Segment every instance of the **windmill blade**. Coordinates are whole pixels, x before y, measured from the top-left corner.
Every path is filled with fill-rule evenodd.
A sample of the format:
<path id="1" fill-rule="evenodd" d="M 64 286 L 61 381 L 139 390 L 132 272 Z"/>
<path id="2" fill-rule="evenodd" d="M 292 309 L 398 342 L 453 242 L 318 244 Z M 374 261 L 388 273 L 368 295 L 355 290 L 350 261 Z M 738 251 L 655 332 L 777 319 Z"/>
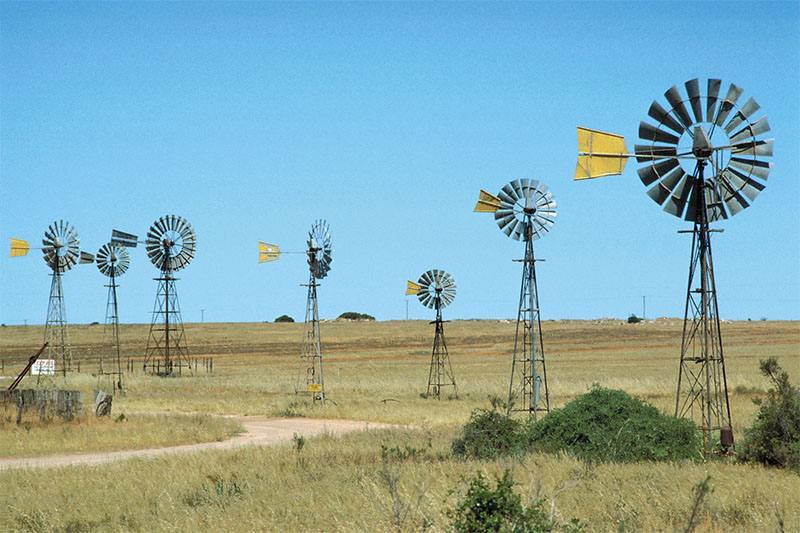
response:
<path id="1" fill-rule="evenodd" d="M 659 129 L 651 124 L 641 121 L 639 127 L 639 137 L 643 140 L 677 145 L 679 142 L 679 137 Z"/>
<path id="2" fill-rule="evenodd" d="M 714 122 L 715 110 L 721 84 L 721 79 L 708 79 L 707 84 L 707 103 L 706 122 Z"/>
<path id="3" fill-rule="evenodd" d="M 755 137 L 763 133 L 770 131 L 770 127 L 766 116 L 763 116 L 755 122 L 751 124 L 750 123 L 738 132 L 730 137 L 731 143 L 736 143 L 743 140 L 748 137 Z"/>
<path id="4" fill-rule="evenodd" d="M 728 217 L 727 213 L 724 209 L 724 205 L 715 180 L 712 178 L 707 181 L 707 185 L 704 189 L 706 207 L 707 221 L 712 222 L 729 218 Z"/>
<path id="5" fill-rule="evenodd" d="M 725 99 L 721 102 L 717 116 L 714 122 L 717 126 L 722 126 L 730 111 L 734 108 L 735 104 L 742 92 L 742 89 L 732 84 L 731 84 Z"/>
<path id="6" fill-rule="evenodd" d="M 766 187 L 755 180 L 737 171 L 736 169 L 728 168 L 723 173 L 723 175 L 734 188 L 735 190 L 740 192 L 746 196 L 752 203 L 758 195 L 758 194 Z"/>
<path id="7" fill-rule="evenodd" d="M 683 169 L 679 167 L 674 170 L 662 180 L 657 183 L 657 184 L 646 192 L 657 204 L 661 205 L 669 198 L 684 175 Z"/>
<path id="8" fill-rule="evenodd" d="M 648 115 L 662 125 L 666 126 L 680 135 L 685 131 L 685 128 L 668 113 L 657 101 L 653 101 L 648 111 Z"/>
<path id="9" fill-rule="evenodd" d="M 692 178 L 688 175 L 684 173 L 682 178 L 677 187 L 673 190 L 672 194 L 664 205 L 664 211 L 672 215 L 681 218 L 689 198 L 692 188 Z"/>
<path id="10" fill-rule="evenodd" d="M 80 254 L 79 263 L 82 264 L 90 264 L 94 262 L 94 255 L 83 251 L 81 251 Z"/>
<path id="11" fill-rule="evenodd" d="M 656 162 L 644 167 L 637 169 L 640 179 L 645 186 L 649 186 L 658 179 L 664 176 L 673 169 L 679 166 L 678 160 L 672 159 L 668 159 L 662 161 Z"/>
<path id="12" fill-rule="evenodd" d="M 514 204 L 519 198 L 518 194 L 514 188 L 511 183 L 504 185 L 501 191 L 506 194 L 509 199 L 508 203 Z M 500 196 L 500 194 L 497 195 Z"/>
<path id="13" fill-rule="evenodd" d="M 747 201 L 733 185 L 724 173 L 718 178 L 718 183 L 723 194 L 723 200 L 731 215 L 732 216 L 750 206 Z"/>
<path id="14" fill-rule="evenodd" d="M 637 157 L 636 159 L 638 163 L 643 163 L 666 158 L 677 158 L 677 147 L 650 145 L 637 145 L 634 146 L 634 153 L 645 157 Z"/>
<path id="15" fill-rule="evenodd" d="M 702 122 L 703 120 L 702 109 L 700 101 L 699 80 L 696 78 L 686 82 L 685 85 L 694 117 L 695 117 L 695 122 Z"/>
<path id="16" fill-rule="evenodd" d="M 731 157 L 729 161 L 730 165 L 743 171 L 748 175 L 752 175 L 766 181 L 773 164 L 774 163 L 751 159 L 745 159 L 737 157 Z"/>
<path id="17" fill-rule="evenodd" d="M 739 125 L 742 123 L 760 108 L 760 107 L 751 96 L 744 105 L 737 112 L 725 126 L 724 131 L 729 134 Z"/>
<path id="18" fill-rule="evenodd" d="M 680 94 L 676 86 L 672 86 L 665 94 L 666 99 L 672 106 L 672 112 L 685 127 L 688 128 L 692 125 L 692 121 L 684 105 Z"/>
<path id="19" fill-rule="evenodd" d="M 760 156 L 773 157 L 773 147 L 774 139 L 768 139 L 766 140 L 755 140 L 738 143 L 732 146 L 731 152 L 732 154 Z"/>
<path id="20" fill-rule="evenodd" d="M 502 230 L 507 236 L 512 236 L 512 233 L 514 233 L 517 227 L 521 225 L 520 221 L 514 217 L 510 223 L 505 226 Z M 518 240 L 518 237 L 515 238 Z"/>

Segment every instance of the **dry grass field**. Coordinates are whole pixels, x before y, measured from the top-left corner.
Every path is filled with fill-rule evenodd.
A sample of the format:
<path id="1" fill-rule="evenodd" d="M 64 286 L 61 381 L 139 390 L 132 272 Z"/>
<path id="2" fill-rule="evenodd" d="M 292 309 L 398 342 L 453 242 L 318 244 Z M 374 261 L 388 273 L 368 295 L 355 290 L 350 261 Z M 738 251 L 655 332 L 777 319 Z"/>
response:
<path id="1" fill-rule="evenodd" d="M 553 502 L 558 519 L 581 518 L 588 531 L 683 531 L 691 508 L 693 487 L 710 474 L 713 490 L 702 506 L 700 531 L 780 531 L 800 531 L 800 478 L 795 474 L 725 462 L 587 466 L 567 457 L 535 455 L 516 461 L 486 463 L 457 460 L 450 455 L 449 443 L 474 408 L 488 408 L 488 396 L 507 394 L 515 324 L 510 322 L 469 320 L 450 322 L 444 326 L 458 388 L 458 399 L 424 399 L 434 327 L 423 321 L 361 322 L 326 322 L 321 325 L 326 390 L 331 401 L 323 409 L 293 395 L 303 324 L 186 324 L 186 334 L 193 357 L 214 358 L 213 374 L 202 369 L 194 376 L 162 378 L 136 372 L 125 375 L 126 394 L 115 396 L 111 420 L 79 423 L 67 431 L 88 450 L 97 445 L 91 437 L 122 412 L 132 423 L 145 414 L 188 413 L 293 416 L 357 419 L 407 424 L 415 428 L 313 438 L 299 451 L 292 445 L 194 453 L 107 465 L 0 473 L 0 501 L 8 502 L 0 516 L 0 530 L 85 531 L 141 530 L 410 531 L 426 527 L 434 531 L 447 530 L 447 515 L 465 485 L 460 476 L 471 477 L 478 470 L 495 473 L 511 467 L 524 497 L 549 496 L 569 485 Z M 597 383 L 643 398 L 669 413 L 673 413 L 682 320 L 661 319 L 633 325 L 617 320 L 543 322 L 549 388 L 554 408 L 563 405 Z M 740 442 L 757 409 L 752 400 L 769 386 L 758 372 L 759 359 L 774 355 L 796 384 L 800 379 L 800 322 L 724 322 L 722 328 L 735 439 Z M 70 327 L 74 361 L 80 361 L 82 372 L 52 379 L 51 387 L 82 389 L 88 399 L 98 383 L 99 360 L 109 361 L 102 348 L 103 325 Z M 7 420 L 0 428 L 0 444 L 14 443 L 5 456 L 47 454 L 64 438 L 64 424 L 21 430 Z M 42 327 L 0 327 L 0 355 L 7 379 L 13 377 L 41 344 Z M 122 326 L 123 357 L 140 369 L 149 325 Z M 151 440 L 162 445 L 174 436 L 169 416 L 135 441 L 120 434 L 116 445 L 139 447 Z M 415 450 L 410 458 L 381 458 L 381 445 Z M 27 377 L 19 387 L 32 387 L 36 379 Z"/>

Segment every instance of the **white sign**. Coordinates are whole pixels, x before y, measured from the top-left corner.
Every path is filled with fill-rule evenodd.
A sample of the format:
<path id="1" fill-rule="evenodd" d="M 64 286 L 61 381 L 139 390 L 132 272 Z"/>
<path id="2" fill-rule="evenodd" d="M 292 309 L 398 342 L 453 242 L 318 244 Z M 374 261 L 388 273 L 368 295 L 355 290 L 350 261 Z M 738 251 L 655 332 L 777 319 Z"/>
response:
<path id="1" fill-rule="evenodd" d="M 32 364 L 31 373 L 33 375 L 55 375 L 55 359 L 39 359 Z"/>

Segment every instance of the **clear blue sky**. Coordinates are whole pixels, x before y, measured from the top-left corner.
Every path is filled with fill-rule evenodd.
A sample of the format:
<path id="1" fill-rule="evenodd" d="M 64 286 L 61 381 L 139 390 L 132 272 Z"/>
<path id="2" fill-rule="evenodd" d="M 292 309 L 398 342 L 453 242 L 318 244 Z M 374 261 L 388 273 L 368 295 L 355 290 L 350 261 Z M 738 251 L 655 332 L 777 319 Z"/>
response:
<path id="1" fill-rule="evenodd" d="M 321 318 L 334 318 L 346 310 L 369 313 L 384 321 L 406 317 L 405 282 L 432 268 L 448 270 L 458 283 L 458 294 L 444 318 L 515 318 L 520 286 L 522 245 L 502 235 L 490 215 L 471 212 L 481 188 L 494 193 L 511 179 L 525 177 L 544 181 L 556 195 L 559 216 L 550 234 L 535 243 L 542 318 L 625 317 L 641 313 L 645 295 L 648 317 L 683 315 L 691 236 L 676 233 L 690 225 L 665 213 L 647 197 L 632 163 L 623 175 L 574 183 L 577 125 L 623 134 L 631 150 L 651 102 L 673 85 L 695 77 L 734 82 L 755 98 L 769 118 L 775 140 L 774 166 L 766 189 L 749 209 L 715 226 L 726 231 L 713 237 L 720 315 L 732 319 L 800 319 L 800 71 L 798 2 L 691 2 L 369 3 L 0 3 L 0 293 L 0 323 L 44 323 L 49 291 L 49 271 L 38 249 L 21 258 L 8 258 L 9 236 L 38 243 L 49 222 L 64 218 L 76 226 L 84 249 L 95 254 L 114 228 L 144 236 L 154 219 L 177 213 L 192 223 L 198 238 L 197 257 L 181 274 L 178 286 L 184 321 L 229 321 L 267 321 L 285 313 L 303 320 L 308 272 L 304 257 L 288 255 L 273 263 L 257 264 L 258 240 L 301 251 L 314 219 L 328 219 L 334 246 L 332 270 L 318 291 Z M 104 322 L 107 279 L 94 265 L 78 265 L 63 277 L 70 323 Z M 156 289 L 156 270 L 138 247 L 118 289 L 121 321 L 149 323 Z M 408 305 L 410 318 L 433 318 L 413 296 Z"/>

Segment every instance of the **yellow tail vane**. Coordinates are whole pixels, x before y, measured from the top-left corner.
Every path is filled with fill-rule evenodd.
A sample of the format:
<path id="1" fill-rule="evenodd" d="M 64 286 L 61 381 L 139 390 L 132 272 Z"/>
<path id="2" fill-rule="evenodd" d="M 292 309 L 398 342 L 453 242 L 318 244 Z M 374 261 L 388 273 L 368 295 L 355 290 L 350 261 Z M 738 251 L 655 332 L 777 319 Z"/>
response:
<path id="1" fill-rule="evenodd" d="M 259 241 L 259 263 L 267 262 L 272 261 L 279 259 L 280 253 L 279 246 L 265 242 Z"/>
<path id="2" fill-rule="evenodd" d="M 405 293 L 407 295 L 409 295 L 418 294 L 421 289 L 422 289 L 421 285 L 420 285 L 409 280 L 407 283 L 407 289 Z"/>
<path id="3" fill-rule="evenodd" d="M 621 174 L 630 155 L 627 150 L 623 136 L 586 128 L 577 127 L 578 134 L 579 154 L 574 179 L 576 180 Z"/>
<path id="4" fill-rule="evenodd" d="M 11 246 L 10 257 L 14 257 L 27 255 L 29 249 L 29 245 L 27 241 L 18 239 L 10 238 Z"/>
<path id="5" fill-rule="evenodd" d="M 497 197 L 481 189 L 478 202 L 474 208 L 474 212 L 496 212 L 501 206 L 500 199 Z"/>

